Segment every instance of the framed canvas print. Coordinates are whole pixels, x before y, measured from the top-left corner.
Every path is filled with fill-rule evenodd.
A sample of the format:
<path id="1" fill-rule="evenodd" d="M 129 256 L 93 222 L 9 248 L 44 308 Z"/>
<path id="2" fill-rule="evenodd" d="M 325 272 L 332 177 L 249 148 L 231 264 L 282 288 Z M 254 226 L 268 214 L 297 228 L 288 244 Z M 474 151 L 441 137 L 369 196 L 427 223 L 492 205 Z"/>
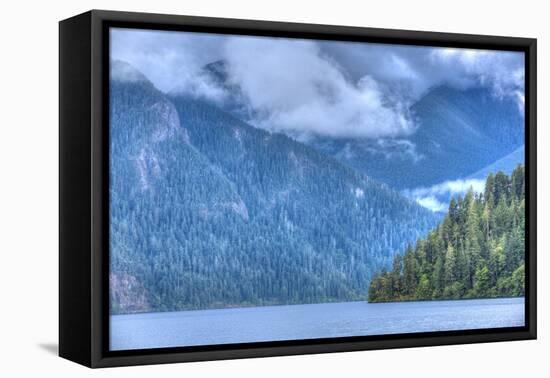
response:
<path id="1" fill-rule="evenodd" d="M 97 367 L 528 339 L 536 338 L 536 39 L 516 38 L 101 11 L 92 11 L 60 22 L 60 356 L 91 367 Z"/>

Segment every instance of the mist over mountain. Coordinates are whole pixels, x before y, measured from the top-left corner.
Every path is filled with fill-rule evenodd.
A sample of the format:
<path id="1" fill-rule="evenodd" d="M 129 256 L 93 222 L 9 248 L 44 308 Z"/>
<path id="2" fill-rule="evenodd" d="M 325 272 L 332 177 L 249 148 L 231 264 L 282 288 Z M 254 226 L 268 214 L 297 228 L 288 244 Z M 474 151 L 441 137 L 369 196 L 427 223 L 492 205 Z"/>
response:
<path id="1" fill-rule="evenodd" d="M 323 153 L 280 133 L 270 133 L 252 126 L 207 100 L 173 93 L 169 97 L 158 90 L 136 70 L 123 62 L 113 62 L 110 95 L 110 187 L 111 309 L 113 313 L 173 310 L 250 305 L 301 303 L 366 299 L 369 282 L 374 272 L 388 267 L 396 251 L 426 235 L 438 222 L 437 216 L 383 184 Z"/>
<path id="2" fill-rule="evenodd" d="M 417 126 L 411 135 L 392 138 L 356 138 L 312 136 L 305 139 L 289 131 L 288 135 L 303 142 L 321 152 L 388 185 L 395 190 L 407 190 L 439 184 L 449 180 L 466 179 L 524 145 L 524 117 L 515 97 L 497 96 L 492 88 L 478 86 L 467 89 L 459 89 L 441 85 L 430 90 L 411 107 L 410 111 Z M 205 66 L 204 70 L 214 82 L 229 94 L 221 106 L 237 118 L 253 120 L 259 117 L 247 103 L 246 97 L 238 86 L 231 84 L 227 62 L 217 61 Z"/>

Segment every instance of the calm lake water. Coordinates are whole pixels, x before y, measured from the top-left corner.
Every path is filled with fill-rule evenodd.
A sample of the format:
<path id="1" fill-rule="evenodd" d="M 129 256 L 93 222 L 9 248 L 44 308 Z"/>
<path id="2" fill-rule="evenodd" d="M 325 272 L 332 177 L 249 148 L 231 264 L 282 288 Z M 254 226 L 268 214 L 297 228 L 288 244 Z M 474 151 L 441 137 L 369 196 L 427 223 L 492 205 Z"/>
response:
<path id="1" fill-rule="evenodd" d="M 111 316 L 111 350 L 119 350 L 266 341 L 369 335 L 433 331 L 524 326 L 524 298 L 500 298 L 492 299 L 421 302 L 385 303 L 370 304 L 365 302 L 353 302 L 259 307 L 121 315 Z"/>

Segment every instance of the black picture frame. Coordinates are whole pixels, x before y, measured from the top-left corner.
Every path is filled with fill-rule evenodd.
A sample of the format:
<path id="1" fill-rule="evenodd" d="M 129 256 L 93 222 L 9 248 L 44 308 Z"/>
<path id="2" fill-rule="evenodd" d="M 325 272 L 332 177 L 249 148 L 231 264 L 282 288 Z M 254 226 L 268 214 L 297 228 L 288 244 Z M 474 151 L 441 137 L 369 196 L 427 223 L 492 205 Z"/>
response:
<path id="1" fill-rule="evenodd" d="M 59 216 L 59 356 L 90 367 L 100 367 L 320 353 L 534 339 L 537 327 L 536 244 L 536 39 L 320 25 L 137 13 L 94 10 L 59 22 Z M 118 351 L 109 351 L 108 238 L 109 225 L 108 210 L 108 104 L 108 67 L 109 61 L 108 28 L 113 26 L 135 28 L 211 32 L 219 33 L 421 45 L 521 51 L 525 53 L 526 72 L 525 81 L 526 207 L 528 226 L 526 230 L 526 266 L 525 327 L 318 339 Z"/>

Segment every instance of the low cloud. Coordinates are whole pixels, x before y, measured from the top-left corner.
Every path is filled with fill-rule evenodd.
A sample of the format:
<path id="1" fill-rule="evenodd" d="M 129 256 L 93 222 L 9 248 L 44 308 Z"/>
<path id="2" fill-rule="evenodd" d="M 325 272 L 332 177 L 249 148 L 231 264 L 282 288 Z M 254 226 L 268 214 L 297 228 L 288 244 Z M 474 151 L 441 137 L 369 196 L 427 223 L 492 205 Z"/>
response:
<path id="1" fill-rule="evenodd" d="M 517 100 L 521 112 L 523 111 L 521 98 L 524 91 L 524 54 L 520 52 L 515 52 L 450 48 L 439 48 L 419 46 L 391 46 L 380 44 L 363 44 L 352 42 L 321 42 L 322 48 L 340 63 L 347 67 L 349 71 L 354 77 L 359 78 L 367 73 L 376 78 L 379 82 L 400 92 L 403 97 L 413 100 L 418 99 L 431 88 L 441 85 L 446 85 L 460 89 L 466 89 L 477 86 L 482 86 L 490 88 L 495 96 L 501 97 L 508 96 Z"/>
<path id="2" fill-rule="evenodd" d="M 373 77 L 366 75 L 354 84 L 346 75 L 344 69 L 328 56 L 323 55 L 318 44 L 312 41 L 283 39 L 247 38 L 240 37 L 231 39 L 225 46 L 225 59 L 227 60 L 231 84 L 236 85 L 242 90 L 255 117 L 250 121 L 262 128 L 290 133 L 319 135 L 333 137 L 393 137 L 407 135 L 414 131 L 415 126 L 407 105 L 396 98 L 391 98 Z"/>
<path id="3" fill-rule="evenodd" d="M 416 202 L 422 206 L 434 212 L 443 212 L 447 209 L 448 205 L 446 203 L 439 201 L 436 197 L 432 196 L 428 196 L 426 197 L 420 197 L 416 199 Z"/>
<path id="4" fill-rule="evenodd" d="M 485 50 L 479 50 L 457 49 L 446 48 L 434 50 L 432 56 L 436 62 L 448 67 L 458 67 L 454 71 L 462 76 L 452 76 L 448 78 L 459 83 L 470 78 L 477 84 L 491 88 L 494 95 L 498 97 L 510 97 L 516 100 L 521 112 L 523 112 L 524 98 L 524 59 L 522 53 L 510 52 L 497 52 Z M 462 85 L 467 85 L 467 83 L 462 83 Z"/>
<path id="5" fill-rule="evenodd" d="M 484 191 L 486 181 L 477 179 L 468 179 L 462 180 L 458 180 L 446 181 L 442 183 L 434 185 L 430 187 L 422 187 L 411 190 L 407 190 L 402 192 L 408 197 L 414 200 L 419 204 L 435 212 L 445 211 L 447 209 L 450 198 L 467 193 L 471 189 L 477 193 Z"/>
<path id="6" fill-rule="evenodd" d="M 281 131 L 302 140 L 319 135 L 337 138 L 405 138 L 416 130 L 414 114 L 410 114 L 410 106 L 431 88 L 442 84 L 462 89 L 478 86 L 489 87 L 496 97 L 510 96 L 518 102 L 518 111 L 523 112 L 524 94 L 524 58 L 522 53 L 511 52 L 358 43 L 352 42 L 321 41 L 182 32 L 111 29 L 111 58 L 129 62 L 164 92 L 176 91 L 219 102 L 230 99 L 232 94 L 203 71 L 205 64 L 220 60 L 226 61 L 230 82 L 241 91 L 247 101 L 249 121 L 257 127 L 273 131 Z"/>
<path id="7" fill-rule="evenodd" d="M 216 85 L 203 71 L 203 65 L 211 61 L 218 59 L 220 51 L 227 37 L 211 34 L 140 30 L 115 28 L 110 31 L 110 56 L 112 60 L 117 60 L 128 63 L 145 75 L 158 89 L 164 92 L 179 91 L 198 97 L 207 98 L 216 101 L 222 101 L 227 95 L 224 90 Z"/>
<path id="8" fill-rule="evenodd" d="M 116 60 L 112 60 L 110 66 L 110 76 L 111 80 L 117 81 L 128 82 L 133 82 L 131 83 L 146 81 L 147 79 L 143 74 L 128 63 Z"/>

